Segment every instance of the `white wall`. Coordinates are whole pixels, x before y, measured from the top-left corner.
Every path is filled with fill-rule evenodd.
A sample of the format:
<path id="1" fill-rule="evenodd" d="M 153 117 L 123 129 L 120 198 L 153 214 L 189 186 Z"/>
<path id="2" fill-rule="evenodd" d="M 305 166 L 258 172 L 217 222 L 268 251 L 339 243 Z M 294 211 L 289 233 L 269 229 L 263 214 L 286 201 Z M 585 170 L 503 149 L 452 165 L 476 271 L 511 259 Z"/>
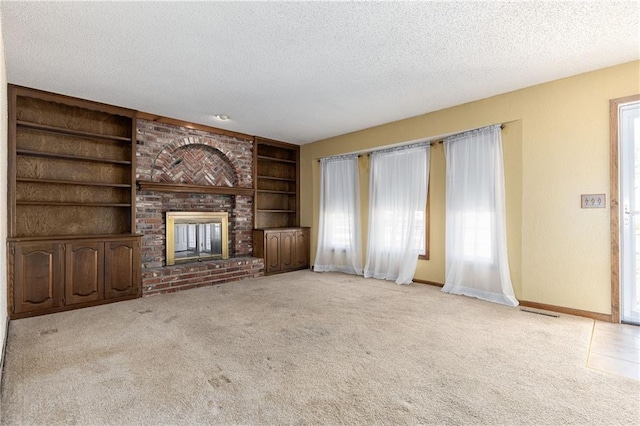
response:
<path id="1" fill-rule="evenodd" d="M 6 262 L 7 258 L 6 253 L 7 225 L 7 168 L 8 154 L 7 149 L 8 143 L 7 139 L 8 125 L 7 88 L 7 83 L 4 50 L 4 43 L 2 35 L 2 25 L 0 21 L 0 183 L 0 289 L 0 345 L 2 348 L 0 355 L 0 366 L 4 358 L 4 348 L 3 344 L 7 330 L 8 323 L 7 310 L 7 273 Z M 0 380 L 2 373 L 0 369 Z"/>

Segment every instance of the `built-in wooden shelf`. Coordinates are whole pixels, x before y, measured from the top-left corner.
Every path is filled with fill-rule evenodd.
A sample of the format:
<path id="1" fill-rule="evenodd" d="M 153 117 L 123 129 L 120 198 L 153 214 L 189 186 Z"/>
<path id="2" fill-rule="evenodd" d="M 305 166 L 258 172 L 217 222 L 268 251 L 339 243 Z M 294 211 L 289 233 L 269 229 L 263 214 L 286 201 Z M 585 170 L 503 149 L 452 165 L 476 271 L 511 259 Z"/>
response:
<path id="1" fill-rule="evenodd" d="M 269 176 L 259 175 L 256 177 L 259 179 L 265 179 L 279 181 L 295 182 L 298 181 L 294 178 L 285 178 Z"/>
<path id="2" fill-rule="evenodd" d="M 19 127 L 48 132 L 64 134 L 89 138 L 96 139 L 107 140 L 131 143 L 132 139 L 129 137 L 123 137 L 83 131 L 41 124 L 18 120 L 16 120 L 16 125 Z"/>
<path id="3" fill-rule="evenodd" d="M 256 137 L 254 141 L 255 174 L 254 178 L 256 193 L 254 204 L 254 227 L 259 228 L 282 228 L 299 226 L 299 146 L 279 141 Z M 258 241 L 264 244 L 263 238 Z M 258 250 L 254 245 L 254 250 Z"/>
<path id="4" fill-rule="evenodd" d="M 287 191 L 271 190 L 267 190 L 261 189 L 260 191 L 261 193 L 274 194 L 292 195 L 296 195 L 296 192 L 294 191 Z"/>
<path id="5" fill-rule="evenodd" d="M 132 186 L 129 184 L 105 183 L 101 182 L 76 181 L 64 180 L 48 179 L 28 178 L 16 178 L 16 182 L 40 183 L 53 184 L 72 185 L 91 186 L 108 187 L 125 188 L 129 188 Z"/>
<path id="6" fill-rule="evenodd" d="M 179 193 L 208 193 L 228 195 L 242 195 L 253 196 L 255 191 L 251 188 L 233 187 L 224 187 L 205 185 L 180 184 L 144 181 L 139 181 L 137 182 L 139 190 L 144 191 L 176 192 Z"/>
<path id="7" fill-rule="evenodd" d="M 275 162 L 285 163 L 292 164 L 296 164 L 297 162 L 298 161 L 278 158 L 269 156 L 259 155 L 257 156 L 258 160 L 263 160 Z"/>
<path id="8" fill-rule="evenodd" d="M 74 235 L 74 239 L 80 240 L 85 239 L 99 239 L 105 241 L 115 241 L 120 240 L 126 238 L 138 237 L 142 237 L 142 234 L 130 233 L 120 233 L 116 234 L 81 235 L 75 236 Z M 9 242 L 31 242 L 63 240 L 67 240 L 69 237 L 66 235 L 54 235 L 50 236 L 28 237 L 8 237 L 7 240 Z"/>
<path id="9" fill-rule="evenodd" d="M 16 152 L 19 155 L 38 157 L 51 158 L 93 162 L 102 163 L 114 164 L 131 165 L 131 161 L 121 160 L 117 160 L 93 157 L 73 155 L 74 154 L 64 154 L 48 152 L 29 150 L 21 149 L 17 149 Z"/>
<path id="10" fill-rule="evenodd" d="M 102 203 L 72 202 L 64 202 L 42 201 L 17 201 L 15 205 L 34 205 L 57 206 L 68 206 L 99 207 L 131 207 L 131 203 Z"/>
<path id="11" fill-rule="evenodd" d="M 136 111 L 9 84 L 8 89 L 8 112 L 7 229 L 8 311 L 10 319 L 15 319 L 70 310 L 141 297 L 141 235 L 136 234 L 135 184 L 136 174 Z"/>

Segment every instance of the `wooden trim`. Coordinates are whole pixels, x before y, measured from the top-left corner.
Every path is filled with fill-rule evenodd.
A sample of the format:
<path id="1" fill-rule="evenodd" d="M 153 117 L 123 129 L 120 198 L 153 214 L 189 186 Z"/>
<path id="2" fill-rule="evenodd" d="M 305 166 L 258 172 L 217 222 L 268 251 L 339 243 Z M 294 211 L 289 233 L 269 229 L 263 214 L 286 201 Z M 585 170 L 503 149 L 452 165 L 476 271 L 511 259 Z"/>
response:
<path id="1" fill-rule="evenodd" d="M 585 317 L 600 321 L 611 322 L 611 315 L 604 314 L 588 311 L 558 306 L 522 300 L 519 300 L 520 306 L 544 310 L 577 316 Z M 443 283 L 413 278 L 414 283 L 430 285 L 440 287 L 444 287 Z"/>
<path id="2" fill-rule="evenodd" d="M 7 190 L 8 197 L 7 202 L 7 207 L 8 237 L 12 237 L 16 235 L 16 157 L 17 157 L 16 150 L 17 94 L 18 92 L 17 87 L 9 85 L 8 90 L 8 153 Z"/>
<path id="3" fill-rule="evenodd" d="M 98 182 L 76 181 L 64 180 L 50 179 L 28 178 L 16 178 L 16 182 L 43 183 L 56 184 L 67 185 L 90 186 L 107 187 L 124 188 L 128 188 L 133 185 L 128 184 L 108 183 Z"/>
<path id="4" fill-rule="evenodd" d="M 174 192 L 179 193 L 208 193 L 228 195 L 242 195 L 253 196 L 255 191 L 251 188 L 231 187 L 223 187 L 204 185 L 179 184 L 143 181 L 137 181 L 139 190 L 144 191 Z"/>
<path id="5" fill-rule="evenodd" d="M 21 237 L 7 238 L 7 242 L 39 242 L 43 241 L 54 242 L 58 241 L 65 242 L 88 239 L 92 240 L 109 241 L 119 241 L 126 239 L 141 238 L 143 234 L 104 234 L 71 236 L 65 235 L 61 236 L 31 237 Z"/>
<path id="6" fill-rule="evenodd" d="M 46 201 L 17 201 L 16 205 L 31 205 L 54 206 L 65 206 L 104 207 L 131 207 L 131 203 L 112 203 L 96 202 L 92 203 L 84 202 L 68 202 Z"/>
<path id="7" fill-rule="evenodd" d="M 78 98 L 66 95 L 59 94 L 21 86 L 9 84 L 9 91 L 14 90 L 16 95 L 41 99 L 47 101 L 93 110 L 128 117 L 132 117 L 135 115 L 135 111 L 130 109 Z"/>
<path id="8" fill-rule="evenodd" d="M 611 312 L 610 321 L 616 323 L 620 323 L 620 251 L 619 242 L 620 230 L 619 217 L 620 213 L 619 206 L 619 154 L 618 149 L 619 145 L 618 136 L 618 111 L 620 105 L 636 101 L 640 101 L 640 94 L 610 100 L 610 223 L 611 245 Z"/>
<path id="9" fill-rule="evenodd" d="M 579 316 L 589 318 L 595 320 L 607 322 L 611 322 L 612 318 L 612 315 L 605 314 L 560 306 L 552 305 L 542 303 L 520 300 L 519 301 L 520 306 L 561 313 L 569 315 Z"/>
<path id="10" fill-rule="evenodd" d="M 300 226 L 300 218 L 301 214 L 300 210 L 300 181 L 301 177 L 300 156 L 300 151 L 299 146 L 295 151 L 296 158 L 295 162 L 296 174 L 296 181 L 295 186 L 296 184 L 295 208 L 295 222 L 296 226 Z"/>
<path id="11" fill-rule="evenodd" d="M 238 139 L 250 141 L 254 140 L 253 136 L 237 132 L 222 129 L 211 126 L 200 124 L 190 122 L 144 112 L 137 112 L 137 118 L 153 122 L 178 126 L 196 130 L 199 130 L 232 137 Z"/>
<path id="12" fill-rule="evenodd" d="M 299 151 L 300 147 L 299 145 L 289 143 L 272 139 L 265 138 L 260 136 L 255 136 L 255 142 L 259 144 L 263 144 L 268 145 L 284 148 L 291 149 L 295 149 Z"/>
<path id="13" fill-rule="evenodd" d="M 429 240 L 430 236 L 430 188 L 431 180 L 429 179 L 427 190 L 427 200 L 425 210 L 425 255 L 419 255 L 419 260 L 429 260 L 430 256 L 429 250 L 430 242 Z"/>
<path id="14" fill-rule="evenodd" d="M 256 228 L 258 224 L 257 219 L 258 213 L 258 209 L 257 207 L 260 196 L 260 193 L 258 189 L 258 163 L 257 159 L 258 153 L 258 138 L 254 136 L 252 144 L 252 161 L 253 173 L 252 177 L 253 181 L 253 186 L 255 197 L 253 203 L 252 228 Z M 254 249 L 255 251 L 255 244 Z"/>
<path id="15" fill-rule="evenodd" d="M 413 282 L 415 283 L 422 284 L 430 285 L 439 287 L 443 287 L 445 283 L 441 283 L 432 281 L 424 280 L 413 278 Z"/>
<path id="16" fill-rule="evenodd" d="M 131 143 L 130 152 L 131 168 L 130 181 L 131 185 L 130 194 L 130 202 L 131 206 L 130 213 L 130 232 L 134 234 L 137 230 L 136 213 L 136 195 L 137 189 L 135 184 L 137 175 L 137 116 L 134 114 L 131 121 L 132 130 L 131 131 Z"/>
<path id="17" fill-rule="evenodd" d="M 123 142 L 130 143 L 132 138 L 126 137 L 103 134 L 92 132 L 88 132 L 80 130 L 68 129 L 60 127 L 17 120 L 16 123 L 18 127 L 44 132 L 55 133 L 64 135 L 77 136 L 83 138 L 104 140 L 116 142 Z"/>
<path id="18" fill-rule="evenodd" d="M 280 163 L 295 164 L 296 162 L 296 160 L 291 160 L 281 159 L 273 157 L 263 156 L 257 156 L 259 160 L 269 161 L 274 162 Z"/>
<path id="19" fill-rule="evenodd" d="M 16 152 L 18 155 L 34 157 L 39 157 L 60 159 L 76 161 L 81 161 L 101 163 L 112 164 L 117 164 L 130 166 L 132 161 L 126 160 L 115 160 L 111 159 L 76 155 L 70 154 L 61 154 L 52 152 L 38 151 L 22 149 L 17 149 Z"/>

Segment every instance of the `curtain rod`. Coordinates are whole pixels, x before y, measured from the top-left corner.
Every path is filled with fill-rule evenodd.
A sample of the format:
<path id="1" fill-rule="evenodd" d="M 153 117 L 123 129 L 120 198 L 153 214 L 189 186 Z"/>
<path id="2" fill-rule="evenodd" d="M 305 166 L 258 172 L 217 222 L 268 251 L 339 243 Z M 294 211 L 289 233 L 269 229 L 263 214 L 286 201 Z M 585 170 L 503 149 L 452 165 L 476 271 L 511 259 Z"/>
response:
<path id="1" fill-rule="evenodd" d="M 440 140 L 436 143 L 441 144 L 445 143 L 444 142 L 444 140 Z M 504 124 L 501 124 L 500 127 L 500 129 L 504 129 Z M 465 133 L 467 132 L 463 132 L 455 135 L 451 135 L 454 136 L 458 135 L 464 133 Z"/>
<path id="2" fill-rule="evenodd" d="M 357 155 L 358 159 L 364 155 L 368 156 L 373 152 L 386 149 L 387 148 L 383 148 L 379 149 L 376 149 L 360 154 Z M 486 127 L 490 127 L 488 126 L 484 126 L 479 128 L 475 129 L 468 130 L 463 132 L 453 134 L 448 137 L 453 136 L 459 135 L 465 133 L 469 131 L 477 130 Z M 433 146 L 437 144 L 443 144 L 444 140 L 436 140 L 438 141 L 433 141 L 429 143 L 429 146 Z M 504 129 L 505 125 L 504 124 L 500 124 L 500 129 Z M 349 155 L 347 154 L 339 154 L 341 155 L 337 155 L 334 157 L 338 157 L 342 155 Z M 329 156 L 327 157 L 321 157 L 324 158 L 330 158 L 335 156 Z M 317 162 L 321 162 L 321 159 L 318 159 Z"/>

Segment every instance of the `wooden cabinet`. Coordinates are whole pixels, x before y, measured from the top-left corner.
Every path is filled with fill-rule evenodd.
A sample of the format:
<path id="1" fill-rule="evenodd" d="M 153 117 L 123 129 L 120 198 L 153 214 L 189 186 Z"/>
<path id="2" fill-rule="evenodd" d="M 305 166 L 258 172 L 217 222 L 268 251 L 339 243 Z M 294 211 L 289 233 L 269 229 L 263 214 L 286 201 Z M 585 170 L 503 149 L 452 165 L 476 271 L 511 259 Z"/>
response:
<path id="1" fill-rule="evenodd" d="M 90 306 L 112 301 L 131 299 L 140 295 L 140 236 L 132 236 L 127 238 L 107 238 L 107 241 L 98 241 L 94 239 L 54 240 L 44 242 L 18 241 L 9 243 L 10 253 L 9 276 L 14 276 L 8 286 L 12 302 L 11 319 Z"/>
<path id="2" fill-rule="evenodd" d="M 19 244 L 10 246 L 9 276 L 14 278 L 8 285 L 13 287 L 13 292 L 9 292 L 9 300 L 13 300 L 13 313 L 20 313 L 39 310 L 44 310 L 62 306 L 63 294 L 62 280 L 64 265 L 61 244 L 42 242 Z"/>
<path id="3" fill-rule="evenodd" d="M 140 262 L 141 256 L 139 240 L 132 239 L 128 240 L 113 241 L 105 243 L 105 299 L 129 296 L 133 296 L 140 292 Z"/>
<path id="4" fill-rule="evenodd" d="M 276 228 L 295 227 L 299 225 L 299 146 L 257 137 L 254 141 L 255 181 L 255 228 Z"/>
<path id="5" fill-rule="evenodd" d="M 71 304 L 95 301 L 103 299 L 104 289 L 104 243 L 100 242 L 81 242 L 76 241 L 65 244 L 65 278 L 64 282 L 65 296 L 65 304 Z"/>
<path id="6" fill-rule="evenodd" d="M 135 111 L 9 84 L 8 193 L 8 222 L 9 264 L 13 270 L 9 272 L 10 301 L 9 312 L 12 317 L 33 315 L 95 304 L 140 294 L 140 269 L 139 236 L 135 235 Z"/>
<path id="7" fill-rule="evenodd" d="M 295 231 L 295 245 L 296 249 L 295 256 L 295 269 L 304 269 L 309 267 L 310 263 L 309 252 L 310 254 L 310 239 L 308 227 L 300 230 Z"/>
<path id="8" fill-rule="evenodd" d="M 265 275 L 296 270 L 309 268 L 309 228 L 303 227 L 297 228 L 281 228 L 257 229 L 253 231 L 253 238 L 254 256 L 265 258 Z"/>

